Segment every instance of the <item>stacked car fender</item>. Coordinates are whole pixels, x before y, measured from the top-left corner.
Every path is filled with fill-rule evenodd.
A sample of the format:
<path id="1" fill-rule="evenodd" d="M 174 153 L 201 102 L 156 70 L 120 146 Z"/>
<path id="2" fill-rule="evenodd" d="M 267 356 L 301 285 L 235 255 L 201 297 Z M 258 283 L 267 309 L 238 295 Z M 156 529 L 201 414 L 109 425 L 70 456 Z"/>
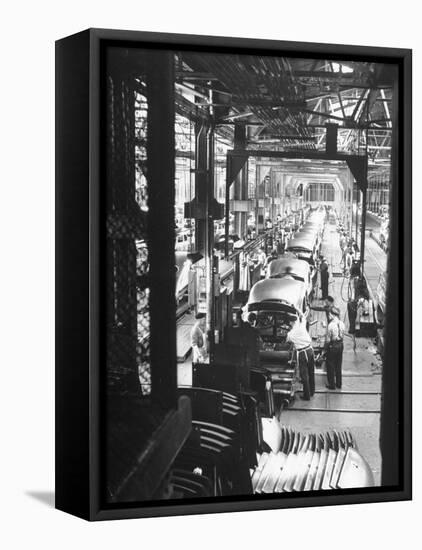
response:
<path id="1" fill-rule="evenodd" d="M 278 451 L 265 452 L 260 455 L 257 466 L 252 475 L 252 485 L 254 493 L 264 494 L 275 493 L 341 489 L 374 486 L 374 480 L 372 472 L 368 464 L 358 451 L 352 435 L 349 431 L 333 431 L 320 434 L 303 434 L 288 427 L 282 426 L 281 431 L 280 447 Z"/>

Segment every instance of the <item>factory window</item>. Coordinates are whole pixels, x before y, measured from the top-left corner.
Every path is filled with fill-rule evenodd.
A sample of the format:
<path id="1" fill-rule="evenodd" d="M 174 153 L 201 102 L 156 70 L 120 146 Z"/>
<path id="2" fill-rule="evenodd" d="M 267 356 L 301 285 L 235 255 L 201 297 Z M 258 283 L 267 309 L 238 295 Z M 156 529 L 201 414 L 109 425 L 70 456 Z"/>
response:
<path id="1" fill-rule="evenodd" d="M 334 202 L 335 198 L 335 192 L 333 184 L 329 183 L 321 183 L 310 183 L 306 190 L 305 198 L 307 202 Z"/>

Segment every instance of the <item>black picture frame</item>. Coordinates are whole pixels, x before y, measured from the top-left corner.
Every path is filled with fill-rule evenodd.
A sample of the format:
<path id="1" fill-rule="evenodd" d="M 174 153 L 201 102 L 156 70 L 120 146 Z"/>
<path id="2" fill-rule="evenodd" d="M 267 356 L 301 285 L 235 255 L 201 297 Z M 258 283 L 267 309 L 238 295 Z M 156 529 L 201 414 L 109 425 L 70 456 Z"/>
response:
<path id="1" fill-rule="evenodd" d="M 412 316 L 411 261 L 412 60 L 411 50 L 374 47 L 187 35 L 98 29 L 90 29 L 58 41 L 56 45 L 56 508 L 88 520 L 100 520 L 207 513 L 404 500 L 412 499 L 411 428 L 411 348 Z M 102 237 L 103 226 L 101 194 L 103 125 L 101 113 L 103 64 L 102 51 L 106 45 L 122 45 L 152 48 L 157 51 L 186 48 L 207 52 L 233 52 L 289 55 L 315 58 L 325 56 L 335 59 L 372 60 L 397 64 L 399 75 L 399 111 L 397 149 L 396 180 L 400 185 L 393 186 L 388 303 L 400 322 L 387 325 L 387 366 L 400 365 L 400 368 L 386 368 L 383 376 L 385 413 L 389 423 L 400 428 L 383 432 L 384 462 L 387 473 L 382 488 L 331 491 L 327 494 L 292 494 L 280 496 L 226 498 L 220 501 L 215 500 L 167 502 L 163 501 L 109 505 L 104 505 L 101 495 L 102 475 L 99 467 L 103 450 L 101 442 L 101 363 L 104 358 L 103 304 Z M 162 212 L 163 219 L 171 220 L 171 207 Z M 170 326 L 174 320 L 171 315 L 162 320 Z M 173 336 L 169 336 L 169 350 L 174 348 Z M 165 293 L 159 308 L 166 303 Z M 170 276 L 168 289 L 173 283 Z"/>

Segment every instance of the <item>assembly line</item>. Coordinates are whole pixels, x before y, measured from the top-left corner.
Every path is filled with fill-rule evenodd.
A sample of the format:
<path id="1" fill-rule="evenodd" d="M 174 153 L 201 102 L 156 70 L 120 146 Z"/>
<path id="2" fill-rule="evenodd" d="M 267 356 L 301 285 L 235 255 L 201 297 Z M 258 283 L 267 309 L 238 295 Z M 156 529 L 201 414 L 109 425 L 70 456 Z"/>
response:
<path id="1" fill-rule="evenodd" d="M 251 470 L 253 490 L 257 493 L 320 489 L 379 483 L 380 469 L 380 455 L 375 446 L 380 432 L 373 420 L 380 416 L 380 356 L 377 347 L 376 312 L 379 306 L 378 295 L 361 291 L 359 310 L 350 320 L 350 304 L 355 301 L 355 296 L 344 296 L 344 286 L 355 293 L 358 286 L 352 274 L 358 257 L 348 261 L 346 252 L 353 247 L 353 239 L 348 239 L 345 246 L 342 241 L 345 232 L 337 216 L 324 206 L 307 212 L 308 216 L 294 232 L 279 231 L 283 222 L 275 222 L 272 231 L 273 244 L 284 235 L 280 255 L 274 247 L 259 269 L 259 279 L 251 287 L 238 319 L 239 326 L 256 332 L 258 345 L 257 364 L 252 365 L 250 387 L 256 391 L 265 386 L 270 388 L 263 397 L 265 413 L 262 418 L 264 437 L 272 444 L 258 456 L 256 468 Z M 205 314 L 199 314 L 190 336 L 193 351 L 191 356 L 179 363 L 179 384 L 184 387 L 192 385 L 192 368 L 196 362 L 209 363 L 206 339 Z M 345 468 L 341 479 L 339 467 L 335 470 L 335 458 L 330 458 L 331 478 L 325 469 L 325 454 L 339 453 L 343 462 L 347 452 L 360 462 L 359 476 L 352 478 Z M 371 422 L 363 435 L 356 427 L 355 417 L 360 415 L 370 418 Z M 295 461 L 291 475 L 279 466 L 292 454 L 288 462 Z M 369 355 L 372 369 L 368 369 L 360 356 L 363 350 Z M 367 261 L 370 271 L 380 267 L 377 262 Z M 385 253 L 368 232 L 367 239 Z M 330 341 L 326 334 L 335 330 L 335 342 Z M 370 390 L 363 390 L 362 385 L 369 377 Z M 317 471 L 319 463 L 325 472 L 325 477 Z M 184 314 L 178 321 L 183 328 Z M 253 265 L 245 265 L 248 270 L 255 270 Z M 199 330 L 201 346 L 197 346 Z M 319 415 L 314 423 L 312 415 Z"/>
<path id="2" fill-rule="evenodd" d="M 396 366 L 385 367 L 385 327 L 392 314 L 388 307 L 390 231 L 390 212 L 394 186 L 396 74 L 387 63 L 315 59 L 264 53 L 244 54 L 159 50 L 115 49 L 107 71 L 107 168 L 110 190 L 107 194 L 107 410 L 110 420 L 109 454 L 105 474 L 111 502 L 131 501 L 142 499 L 181 499 L 328 491 L 382 486 L 388 470 L 395 410 L 383 393 L 386 387 L 394 398 Z"/>

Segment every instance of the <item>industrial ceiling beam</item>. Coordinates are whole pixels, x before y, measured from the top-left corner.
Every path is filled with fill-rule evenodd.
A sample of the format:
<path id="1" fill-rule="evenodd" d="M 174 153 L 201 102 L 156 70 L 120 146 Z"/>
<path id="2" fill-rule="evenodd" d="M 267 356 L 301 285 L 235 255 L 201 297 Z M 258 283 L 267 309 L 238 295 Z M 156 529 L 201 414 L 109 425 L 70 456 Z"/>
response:
<path id="1" fill-rule="evenodd" d="M 315 107 L 315 111 L 317 111 L 317 109 L 319 109 L 323 98 L 320 98 L 317 103 Z M 313 116 L 313 114 L 312 113 L 311 115 L 307 117 L 307 125 L 309 125 L 312 120 Z M 313 113 L 313 109 L 312 112 Z"/>
<path id="2" fill-rule="evenodd" d="M 232 108 L 242 107 L 249 106 L 266 107 L 270 107 L 274 109 L 274 110 L 286 108 L 298 108 L 302 107 L 306 108 L 306 103 L 303 101 L 287 101 L 267 99 L 266 98 L 258 99 L 244 99 L 246 98 L 236 99 L 233 95 L 231 101 L 223 102 L 212 102 L 214 103 L 207 102 L 196 104 L 199 106 L 218 106 Z M 190 91 L 191 89 L 180 84 L 182 86 Z M 202 93 L 200 97 L 202 97 Z"/>
<path id="3" fill-rule="evenodd" d="M 380 92 L 381 98 L 384 102 L 383 105 L 386 117 L 389 121 L 388 127 L 389 126 L 391 129 L 392 125 L 392 124 L 390 112 L 387 102 L 384 89 L 381 89 Z"/>
<path id="4" fill-rule="evenodd" d="M 321 160 L 336 160 L 348 162 L 351 159 L 360 162 L 367 157 L 364 155 L 352 155 L 340 152 L 327 154 L 328 153 L 308 150 L 296 151 L 288 151 L 256 150 L 248 149 L 246 150 L 228 150 L 226 155 L 231 156 L 244 155 L 256 157 L 275 158 Z"/>
<path id="5" fill-rule="evenodd" d="M 266 139 L 258 140 L 249 140 L 251 141 L 263 143 L 265 142 L 277 140 L 285 140 L 306 141 L 313 141 L 317 138 L 314 136 L 292 135 L 291 135 L 285 134 L 287 135 L 272 135 L 270 139 L 264 140 Z"/>
<path id="6" fill-rule="evenodd" d="M 343 101 L 341 95 L 341 91 L 338 92 L 338 97 L 341 109 L 343 116 L 343 118 L 346 118 L 346 115 L 344 106 Z"/>
<path id="7" fill-rule="evenodd" d="M 392 123 L 391 118 L 384 118 L 382 119 L 372 120 L 368 123 L 369 125 L 383 123 L 383 122 Z M 391 126 L 388 126 L 388 128 L 391 128 Z"/>
<path id="8" fill-rule="evenodd" d="M 300 109 L 302 112 L 316 116 L 320 116 L 324 118 L 332 119 L 337 120 L 343 122 L 347 122 L 350 120 L 349 119 L 341 117 L 339 117 L 335 115 L 324 112 L 314 110 L 306 109 Z"/>
<path id="9" fill-rule="evenodd" d="M 210 73 L 191 71 L 176 71 L 175 75 L 177 80 L 179 79 L 186 80 L 201 80 L 208 81 L 213 80 L 217 80 L 219 79 Z"/>
<path id="10" fill-rule="evenodd" d="M 343 79 L 347 80 L 351 80 L 357 76 L 353 72 L 347 73 L 328 71 L 318 71 L 296 70 L 293 69 L 293 76 L 296 77 L 319 78 L 334 79 L 339 80 Z"/>
<path id="11" fill-rule="evenodd" d="M 369 84 L 354 83 L 350 83 L 348 84 L 339 84 L 337 85 L 341 88 L 350 88 L 363 89 L 367 89 L 369 88 Z M 376 85 L 370 84 L 371 89 L 391 89 L 393 85 L 387 84 L 380 84 Z"/>
<path id="12" fill-rule="evenodd" d="M 333 91 L 331 91 L 321 94 L 319 94 L 315 96 L 305 98 L 305 102 L 312 101 L 316 101 L 320 99 L 324 99 L 329 97 L 333 98 L 337 97 L 338 89 L 333 89 Z M 343 100 L 352 100 L 357 101 L 355 100 L 360 99 L 356 96 L 353 96 L 349 97 L 343 97 Z M 343 93 L 349 93 L 347 92 L 353 93 L 354 89 L 355 88 L 351 88 L 347 88 L 342 90 Z M 357 88 L 355 92 L 358 92 Z"/>
<path id="13" fill-rule="evenodd" d="M 201 92 L 184 84 L 176 82 L 175 85 L 179 88 L 195 96 L 205 100 L 208 101 L 209 97 Z"/>
<path id="14" fill-rule="evenodd" d="M 225 117 L 224 116 L 222 120 L 235 120 L 241 118 L 248 117 L 254 115 L 254 112 L 250 111 L 248 112 L 231 115 Z"/>
<path id="15" fill-rule="evenodd" d="M 216 126 L 225 126 L 238 125 L 242 124 L 246 126 L 256 126 L 266 128 L 267 126 L 266 124 L 260 121 L 240 120 L 233 121 L 229 120 L 225 121 L 226 120 L 220 120 L 216 122 Z"/>

